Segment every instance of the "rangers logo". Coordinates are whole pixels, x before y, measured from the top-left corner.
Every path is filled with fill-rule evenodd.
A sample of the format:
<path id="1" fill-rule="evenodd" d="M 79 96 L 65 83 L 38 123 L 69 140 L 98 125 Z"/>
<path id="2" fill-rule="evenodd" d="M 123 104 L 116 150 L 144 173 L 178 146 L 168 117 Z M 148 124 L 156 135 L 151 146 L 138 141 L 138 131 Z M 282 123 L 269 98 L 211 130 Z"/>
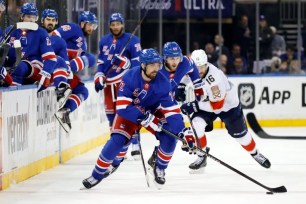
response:
<path id="1" fill-rule="evenodd" d="M 247 83 L 245 84 L 239 84 L 238 89 L 238 93 L 239 97 L 242 107 L 242 108 L 246 109 L 250 109 L 254 108 L 255 104 L 255 86 L 253 84 Z"/>

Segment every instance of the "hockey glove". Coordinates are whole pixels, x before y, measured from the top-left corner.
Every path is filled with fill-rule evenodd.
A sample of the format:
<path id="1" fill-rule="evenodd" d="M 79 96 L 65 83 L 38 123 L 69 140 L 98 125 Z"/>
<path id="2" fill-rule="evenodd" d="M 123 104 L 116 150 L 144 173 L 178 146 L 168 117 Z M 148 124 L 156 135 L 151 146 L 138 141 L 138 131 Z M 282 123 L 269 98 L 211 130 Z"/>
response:
<path id="1" fill-rule="evenodd" d="M 128 69 L 131 65 L 130 61 L 127 57 L 118 55 L 117 53 L 113 58 L 111 62 L 111 64 L 116 65 L 116 66 L 121 68 L 124 69 Z"/>
<path id="2" fill-rule="evenodd" d="M 140 124 L 144 127 L 149 131 L 154 134 L 156 132 L 160 132 L 161 130 L 162 123 L 161 122 L 159 119 L 149 112 L 146 112 L 143 119 L 139 119 Z"/>
<path id="3" fill-rule="evenodd" d="M 105 81 L 106 78 L 102 72 L 98 72 L 95 74 L 94 81 L 95 85 L 95 89 L 97 93 L 101 90 L 103 90 Z"/>
<path id="4" fill-rule="evenodd" d="M 190 115 L 195 112 L 198 112 L 199 110 L 199 106 L 197 101 L 194 101 L 190 102 L 182 104 L 182 106 L 180 108 L 183 114 L 188 115 L 186 114 Z"/>
<path id="5" fill-rule="evenodd" d="M 49 85 L 51 81 L 51 74 L 43 70 L 41 70 L 38 75 L 38 91 L 36 92 L 39 92 L 47 88 Z"/>
<path id="6" fill-rule="evenodd" d="M 204 101 L 207 97 L 207 95 L 205 95 L 204 83 L 202 82 L 200 83 L 198 83 L 194 84 L 194 91 L 195 97 L 197 101 Z"/>
<path id="7" fill-rule="evenodd" d="M 197 152 L 195 144 L 195 139 L 194 134 L 191 128 L 189 127 L 187 127 L 183 129 L 182 132 L 181 132 L 177 135 L 184 140 L 183 145 L 181 147 L 183 151 L 189 152 L 189 154 L 195 154 Z"/>
<path id="8" fill-rule="evenodd" d="M 178 86 L 178 87 L 175 91 L 175 97 L 176 101 L 180 102 L 184 102 L 186 99 L 186 94 L 185 89 L 186 85 L 182 83 L 181 82 Z"/>

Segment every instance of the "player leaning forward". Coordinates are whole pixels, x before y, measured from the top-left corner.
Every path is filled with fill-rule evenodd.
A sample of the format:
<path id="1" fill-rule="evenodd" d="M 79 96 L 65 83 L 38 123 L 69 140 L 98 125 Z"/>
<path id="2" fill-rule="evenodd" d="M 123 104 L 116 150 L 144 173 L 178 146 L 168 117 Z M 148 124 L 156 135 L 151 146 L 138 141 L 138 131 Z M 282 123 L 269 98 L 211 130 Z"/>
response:
<path id="1" fill-rule="evenodd" d="M 161 65 L 162 59 L 158 52 L 153 49 L 146 49 L 141 51 L 139 59 L 141 66 L 135 67 L 126 72 L 121 81 L 118 91 L 118 96 L 116 105 L 117 111 L 113 124 L 111 132 L 111 136 L 103 148 L 99 156 L 91 176 L 83 181 L 83 185 L 87 188 L 91 188 L 99 183 L 102 179 L 106 177 L 105 173 L 112 163 L 115 157 L 119 154 L 122 147 L 130 143 L 133 136 L 142 126 L 158 137 L 160 141 L 158 148 L 157 158 L 153 165 L 155 182 L 159 187 L 165 183 L 165 170 L 173 155 L 177 142 L 175 138 L 169 136 L 162 131 L 160 126 L 161 122 L 154 114 L 156 111 L 162 112 L 166 121 L 163 125 L 164 128 L 179 136 L 189 142 L 182 146 L 183 151 L 195 152 L 194 143 L 194 138 L 193 133 L 190 128 L 184 128 L 183 120 L 178 106 L 174 101 L 171 94 L 171 90 L 169 81 L 164 75 L 159 72 Z"/>
<path id="2" fill-rule="evenodd" d="M 268 168 L 271 166 L 269 160 L 262 155 L 257 148 L 254 140 L 248 131 L 237 92 L 232 83 L 227 78 L 220 69 L 207 62 L 207 56 L 204 50 L 194 50 L 191 56 L 198 69 L 201 77 L 205 83 L 205 88 L 208 100 L 208 101 L 199 102 L 195 101 L 183 104 L 181 109 L 184 114 L 192 115 L 191 119 L 200 141 L 200 147 L 205 150 L 207 143 L 205 133 L 211 131 L 213 128 L 213 121 L 218 117 L 223 121 L 228 132 L 246 151 L 250 153 L 253 158 L 263 167 Z M 188 167 L 191 169 L 197 171 L 206 166 L 206 157 L 202 153 L 198 152 L 198 159 Z"/>

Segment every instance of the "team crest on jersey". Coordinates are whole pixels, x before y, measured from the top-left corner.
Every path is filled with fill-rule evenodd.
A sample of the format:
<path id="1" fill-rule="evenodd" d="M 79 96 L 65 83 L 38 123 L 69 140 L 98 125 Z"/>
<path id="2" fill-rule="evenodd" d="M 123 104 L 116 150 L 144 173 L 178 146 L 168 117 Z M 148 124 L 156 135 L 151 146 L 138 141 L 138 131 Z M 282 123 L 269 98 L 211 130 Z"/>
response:
<path id="1" fill-rule="evenodd" d="M 214 99 L 221 98 L 221 94 L 220 90 L 218 86 L 212 86 L 211 88 L 213 96 Z"/>
<path id="2" fill-rule="evenodd" d="M 149 83 L 145 83 L 144 85 L 144 89 L 147 90 L 149 90 L 150 86 L 150 84 Z"/>
<path id="3" fill-rule="evenodd" d="M 49 37 L 46 38 L 47 46 L 51 46 L 51 42 L 49 38 Z"/>

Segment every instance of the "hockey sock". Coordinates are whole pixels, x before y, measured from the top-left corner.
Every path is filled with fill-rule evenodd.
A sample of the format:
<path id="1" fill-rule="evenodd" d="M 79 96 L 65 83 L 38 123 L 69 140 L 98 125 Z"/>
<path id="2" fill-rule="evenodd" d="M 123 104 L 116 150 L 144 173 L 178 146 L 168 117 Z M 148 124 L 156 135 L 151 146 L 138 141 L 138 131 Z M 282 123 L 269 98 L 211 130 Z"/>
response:
<path id="1" fill-rule="evenodd" d="M 69 97 L 64 107 L 69 108 L 71 111 L 72 112 L 84 101 L 88 98 L 88 90 L 83 84 L 79 84 L 73 89 L 72 93 Z"/>
<path id="2" fill-rule="evenodd" d="M 56 87 L 59 87 L 57 86 L 61 83 L 59 82 L 63 82 L 67 83 L 67 78 L 68 74 L 66 69 L 60 68 L 56 69 L 53 73 L 53 77 L 54 85 Z"/>
<path id="3" fill-rule="evenodd" d="M 256 152 L 257 150 L 255 141 L 254 140 L 249 132 L 247 132 L 244 136 L 240 138 L 236 138 L 236 141 L 247 151 L 251 154 L 257 153 Z"/>
<path id="4" fill-rule="evenodd" d="M 113 161 L 112 165 L 115 167 L 119 165 L 120 165 L 120 163 L 124 160 L 125 154 L 126 156 L 128 149 L 129 145 L 130 144 L 126 145 L 121 149 L 119 153 L 115 158 Z"/>
<path id="5" fill-rule="evenodd" d="M 140 139 L 139 134 L 136 134 L 135 136 L 131 138 L 131 143 L 134 144 L 138 144 L 138 140 Z"/>
<path id="6" fill-rule="evenodd" d="M 99 180 L 103 179 L 103 175 L 106 171 L 107 169 L 112 163 L 114 159 L 118 154 L 120 151 L 124 146 L 126 142 L 126 137 L 120 134 L 112 134 L 111 138 L 110 138 L 104 146 L 98 158 L 94 169 L 92 173 L 92 175 L 95 179 Z"/>

